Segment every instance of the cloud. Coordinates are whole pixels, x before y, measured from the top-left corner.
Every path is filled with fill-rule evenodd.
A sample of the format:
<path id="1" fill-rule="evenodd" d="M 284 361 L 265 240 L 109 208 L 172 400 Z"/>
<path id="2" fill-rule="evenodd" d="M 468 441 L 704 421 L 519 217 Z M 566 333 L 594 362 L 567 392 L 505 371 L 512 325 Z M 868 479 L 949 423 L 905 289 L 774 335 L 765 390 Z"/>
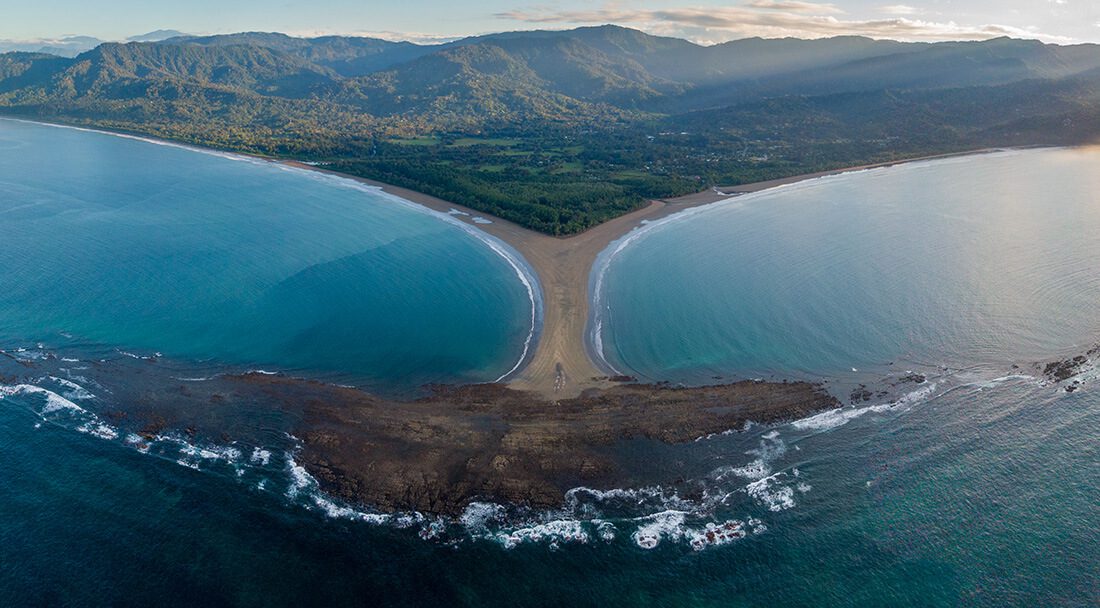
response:
<path id="1" fill-rule="evenodd" d="M 56 38 L 46 38 L 15 40 L 0 40 L 0 53 L 16 51 L 21 52 L 38 52 L 44 50 L 56 54 L 72 56 L 91 49 L 104 42 L 96 38 L 87 36 L 73 36 Z"/>
<path id="2" fill-rule="evenodd" d="M 310 30 L 291 30 L 283 33 L 292 36 L 306 38 L 312 38 L 326 36 L 366 37 L 396 42 L 412 42 L 418 44 L 439 44 L 456 41 L 468 37 L 464 35 L 452 35 L 416 32 L 361 30 L 308 29 Z"/>
<path id="3" fill-rule="evenodd" d="M 913 15 L 919 12 L 917 8 L 909 5 L 898 4 L 896 5 L 889 5 L 878 8 L 880 12 L 891 15 Z"/>
<path id="4" fill-rule="evenodd" d="M 1035 39 L 1051 42 L 1072 42 L 1069 38 L 1044 34 L 1035 30 L 995 24 L 970 26 L 949 22 L 926 21 L 901 16 L 883 19 L 867 20 L 842 19 L 830 14 L 808 12 L 804 10 L 778 9 L 771 6 L 767 9 L 747 5 L 743 6 L 701 8 L 697 7 L 639 10 L 628 10 L 610 6 L 594 10 L 562 11 L 539 9 L 510 11 L 496 14 L 497 18 L 536 24 L 554 24 L 562 26 L 613 23 L 635 27 L 657 34 L 684 37 L 705 44 L 756 36 L 770 38 L 784 37 L 815 38 L 852 35 L 909 41 L 980 40 L 1004 36 Z M 785 0 L 756 0 L 775 6 L 792 3 Z M 802 6 L 810 3 L 796 2 Z"/>
<path id="5" fill-rule="evenodd" d="M 770 10 L 778 10 L 796 12 L 815 12 L 819 14 L 827 14 L 840 13 L 844 12 L 832 4 L 824 4 L 794 0 L 755 0 L 747 5 L 752 8 Z"/>

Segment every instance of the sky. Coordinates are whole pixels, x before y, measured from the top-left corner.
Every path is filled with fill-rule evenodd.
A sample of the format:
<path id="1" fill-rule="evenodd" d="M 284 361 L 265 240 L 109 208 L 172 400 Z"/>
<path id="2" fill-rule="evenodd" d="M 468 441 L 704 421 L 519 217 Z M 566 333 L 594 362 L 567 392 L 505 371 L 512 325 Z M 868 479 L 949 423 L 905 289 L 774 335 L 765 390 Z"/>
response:
<path id="1" fill-rule="evenodd" d="M 0 40 L 41 40 L 84 34 L 107 40 L 118 40 L 157 29 L 174 29 L 198 35 L 243 31 L 278 31 L 302 36 L 328 34 L 366 35 L 421 42 L 508 30 L 553 29 L 613 23 L 657 34 L 686 38 L 706 45 L 749 36 L 813 38 L 840 35 L 862 35 L 903 40 L 940 40 L 983 39 L 1005 35 L 1059 43 L 1100 42 L 1100 0 L 836 0 L 827 3 L 804 0 L 568 0 L 555 2 L 546 0 L 299 0 L 189 0 L 185 2 L 162 2 L 153 0 L 0 0 Z"/>

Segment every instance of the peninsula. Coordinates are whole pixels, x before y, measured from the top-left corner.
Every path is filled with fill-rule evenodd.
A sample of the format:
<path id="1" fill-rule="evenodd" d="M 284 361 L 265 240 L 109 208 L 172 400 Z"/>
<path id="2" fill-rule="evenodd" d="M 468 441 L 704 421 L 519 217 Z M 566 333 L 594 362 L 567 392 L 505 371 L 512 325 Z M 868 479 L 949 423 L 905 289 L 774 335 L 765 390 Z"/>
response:
<path id="1" fill-rule="evenodd" d="M 621 487 L 641 482 L 662 485 L 676 481 L 659 475 L 641 480 L 632 477 L 619 452 L 646 440 L 673 445 L 740 428 L 750 422 L 769 424 L 801 418 L 842 404 L 821 385 L 805 382 L 769 382 L 746 380 L 713 386 L 682 387 L 609 376 L 590 355 L 585 343 L 590 297 L 588 291 L 593 262 L 608 245 L 647 222 L 743 194 L 834 174 L 889 165 L 882 163 L 706 191 L 687 197 L 652 201 L 641 209 L 571 237 L 553 237 L 531 231 L 506 220 L 407 189 L 344 175 L 482 230 L 515 248 L 537 275 L 543 292 L 543 324 L 532 356 L 505 382 L 460 386 L 428 386 L 420 397 L 401 401 L 378 396 L 359 389 L 264 373 L 232 373 L 188 386 L 173 378 L 154 392 L 144 381 L 141 395 L 116 395 L 120 400 L 104 415 L 150 442 L 171 429 L 187 429 L 187 434 L 226 437 L 223 425 L 237 407 L 285 410 L 293 422 L 286 432 L 302 441 L 296 460 L 329 492 L 357 504 L 389 511 L 414 511 L 456 515 L 472 501 L 486 500 L 540 507 L 558 507 L 566 492 L 573 487 Z M 104 359 L 86 372 L 89 377 L 119 378 L 135 371 Z M 271 159 L 301 170 L 332 172 L 309 164 Z M 42 363 L 18 362 L 37 374 L 51 373 Z"/>
<path id="2" fill-rule="evenodd" d="M 779 422 L 840 405 L 820 385 L 738 382 L 718 387 L 679 387 L 630 381 L 601 366 L 586 346 L 591 302 L 589 283 L 596 257 L 612 243 L 648 222 L 744 193 L 846 171 L 990 148 L 1088 143 L 1100 134 L 1094 115 L 1100 99 L 1100 57 L 1089 47 L 1006 39 L 961 43 L 915 44 L 850 37 L 819 40 L 742 40 L 709 47 L 612 25 L 563 31 L 504 33 L 427 46 L 339 36 L 310 39 L 267 33 L 175 37 L 157 42 L 107 43 L 71 58 L 42 53 L 0 53 L 0 112 L 12 117 L 101 129 L 261 157 L 362 181 L 439 212 L 507 243 L 524 258 L 540 282 L 543 308 L 540 331 L 525 362 L 499 384 L 428 388 L 421 398 L 399 403 L 363 392 L 289 378 L 235 377 L 187 400 L 224 407 L 240 392 L 296 412 L 301 464 L 335 494 L 379 508 L 454 512 L 463 501 L 481 499 L 553 504 L 573 482 L 615 487 L 625 480 L 607 452 L 628 441 L 680 442 L 754 422 Z M 183 407 L 173 429 L 205 409 Z"/>
<path id="3" fill-rule="evenodd" d="M 536 232 L 504 219 L 412 190 L 363 178 L 354 177 L 294 161 L 286 162 L 289 166 L 336 175 L 376 187 L 390 194 L 455 218 L 508 244 L 520 253 L 536 274 L 543 292 L 543 320 L 534 352 L 520 369 L 507 379 L 508 386 L 516 390 L 534 393 L 545 399 L 553 400 L 577 398 L 587 389 L 607 389 L 615 386 L 613 370 L 605 369 L 595 360 L 587 342 L 590 305 L 594 294 L 589 294 L 589 279 L 597 256 L 611 244 L 646 223 L 656 221 L 689 209 L 716 203 L 732 197 L 833 175 L 890 166 L 894 164 L 990 152 L 995 150 L 984 149 L 954 154 L 930 155 L 903 161 L 868 164 L 735 186 L 717 188 L 677 198 L 650 201 L 642 208 L 572 236 L 556 237 Z"/>

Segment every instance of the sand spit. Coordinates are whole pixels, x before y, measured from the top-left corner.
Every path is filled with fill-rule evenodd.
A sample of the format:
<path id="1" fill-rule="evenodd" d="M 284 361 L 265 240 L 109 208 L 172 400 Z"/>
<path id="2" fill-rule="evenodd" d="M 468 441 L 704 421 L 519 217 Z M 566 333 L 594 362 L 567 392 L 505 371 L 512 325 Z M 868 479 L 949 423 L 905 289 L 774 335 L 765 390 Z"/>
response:
<path id="1" fill-rule="evenodd" d="M 509 385 L 516 389 L 536 393 L 548 399 L 565 399 L 577 397 L 588 388 L 609 388 L 615 385 L 609 378 L 615 370 L 603 369 L 588 352 L 586 333 L 592 296 L 589 292 L 589 278 L 597 256 L 612 243 L 646 223 L 657 221 L 688 209 L 717 203 L 735 196 L 828 176 L 913 162 L 995 151 L 980 150 L 965 153 L 940 155 L 814 173 L 726 188 L 716 188 L 679 198 L 653 201 L 645 207 L 570 237 L 560 238 L 538 233 L 503 219 L 412 190 L 331 171 L 306 163 L 286 162 L 289 166 L 336 175 L 376 187 L 389 194 L 451 216 L 505 242 L 521 254 L 536 274 L 543 291 L 543 325 L 536 349 L 521 370 L 509 377 Z"/>

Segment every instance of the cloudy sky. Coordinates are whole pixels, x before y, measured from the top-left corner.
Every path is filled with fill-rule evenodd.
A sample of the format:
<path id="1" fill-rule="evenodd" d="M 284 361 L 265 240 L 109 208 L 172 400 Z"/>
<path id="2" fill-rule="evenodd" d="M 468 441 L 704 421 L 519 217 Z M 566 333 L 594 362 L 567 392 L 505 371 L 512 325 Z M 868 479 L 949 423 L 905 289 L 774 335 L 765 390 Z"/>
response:
<path id="1" fill-rule="evenodd" d="M 166 27 L 198 34 L 251 30 L 280 31 L 303 35 L 330 33 L 374 35 L 420 41 L 507 30 L 528 29 L 557 29 L 574 26 L 612 23 L 708 43 L 752 36 L 777 37 L 785 36 L 816 37 L 853 34 L 908 40 L 980 39 L 1005 35 L 1063 42 L 1100 41 L 1100 0 L 836 0 L 827 3 L 802 0 L 608 0 L 525 1 L 521 0 L 275 0 L 195 0 L 167 3 L 138 0 L 0 0 L 0 39 L 19 40 L 55 38 L 66 35 L 90 35 L 105 39 L 118 39 Z"/>

